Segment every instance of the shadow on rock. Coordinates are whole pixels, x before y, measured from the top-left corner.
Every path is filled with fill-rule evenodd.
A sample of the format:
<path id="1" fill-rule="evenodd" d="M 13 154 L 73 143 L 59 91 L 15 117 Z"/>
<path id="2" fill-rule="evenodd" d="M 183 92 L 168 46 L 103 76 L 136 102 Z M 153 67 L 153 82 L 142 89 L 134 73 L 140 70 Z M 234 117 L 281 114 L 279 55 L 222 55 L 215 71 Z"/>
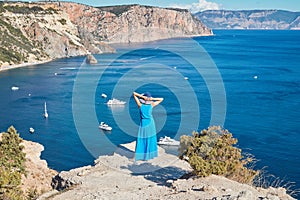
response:
<path id="1" fill-rule="evenodd" d="M 132 175 L 143 175 L 145 179 L 152 181 L 158 184 L 159 185 L 166 185 L 167 180 L 176 180 L 183 176 L 183 175 L 188 173 L 188 171 L 182 169 L 174 166 L 162 167 L 155 165 L 150 164 L 152 163 L 144 163 L 140 164 L 137 164 L 129 165 L 128 168 L 132 173 Z"/>

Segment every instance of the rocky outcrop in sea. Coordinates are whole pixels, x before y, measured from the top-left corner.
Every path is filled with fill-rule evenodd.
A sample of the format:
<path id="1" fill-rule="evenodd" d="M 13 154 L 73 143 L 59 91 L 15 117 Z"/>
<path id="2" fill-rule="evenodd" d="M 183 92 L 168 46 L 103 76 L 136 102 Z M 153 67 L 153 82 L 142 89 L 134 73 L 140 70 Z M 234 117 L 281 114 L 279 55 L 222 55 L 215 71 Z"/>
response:
<path id="1" fill-rule="evenodd" d="M 98 62 L 96 58 L 91 54 L 88 54 L 86 58 L 86 63 L 91 64 L 97 64 Z"/>
<path id="2" fill-rule="evenodd" d="M 5 66 L 24 63 L 33 63 L 60 58 L 85 55 L 89 54 L 112 53 L 116 51 L 108 44 L 113 43 L 120 43 L 143 42 L 176 37 L 182 37 L 198 35 L 210 35 L 213 33 L 196 18 L 191 15 L 187 10 L 181 10 L 167 9 L 155 7 L 136 5 L 105 7 L 94 7 L 76 3 L 66 2 L 0 2 L 0 67 Z"/>

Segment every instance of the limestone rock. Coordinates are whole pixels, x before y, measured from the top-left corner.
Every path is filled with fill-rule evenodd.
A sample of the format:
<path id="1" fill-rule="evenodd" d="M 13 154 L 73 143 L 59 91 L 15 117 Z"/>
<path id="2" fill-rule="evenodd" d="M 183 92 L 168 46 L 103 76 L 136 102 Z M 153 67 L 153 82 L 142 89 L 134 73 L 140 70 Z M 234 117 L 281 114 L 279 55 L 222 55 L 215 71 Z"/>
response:
<path id="1" fill-rule="evenodd" d="M 91 168 L 91 166 L 86 166 L 84 167 L 73 169 L 69 171 L 63 171 L 56 175 L 52 180 L 52 184 L 51 184 L 53 188 L 60 191 L 75 185 L 81 184 L 82 182 L 82 176 L 86 174 Z"/>
<path id="2" fill-rule="evenodd" d="M 46 161 L 45 160 L 41 160 L 40 155 L 41 157 L 41 153 L 44 149 L 44 147 L 40 144 L 34 142 L 23 140 L 21 144 L 25 146 L 23 150 L 26 155 L 25 167 L 27 172 L 26 176 L 22 176 L 21 185 L 21 187 L 24 192 L 28 192 L 30 188 L 31 189 L 36 189 L 38 193 L 44 192 L 52 190 L 51 184 L 52 178 L 57 173 L 55 170 L 49 169 Z"/>
<path id="3" fill-rule="evenodd" d="M 96 58 L 91 54 L 90 54 L 88 55 L 87 55 L 86 59 L 86 63 L 91 64 L 97 64 L 98 62 Z"/>
<path id="4" fill-rule="evenodd" d="M 101 156 L 95 161 L 95 165 L 77 169 L 66 172 L 60 173 L 59 177 L 64 180 L 61 185 L 60 189 L 69 188 L 47 199 L 51 200 L 82 199 L 168 199 L 179 200 L 184 199 L 217 200 L 227 200 L 260 199 L 271 200 L 275 199 L 294 200 L 286 194 L 284 190 L 280 189 L 258 189 L 249 185 L 239 183 L 220 176 L 213 175 L 208 177 L 202 178 L 191 177 L 187 179 L 181 179 L 182 175 L 191 172 L 191 168 L 187 165 L 185 161 L 179 160 L 176 156 L 165 153 L 163 149 L 159 147 L 159 156 L 151 160 L 138 162 L 132 159 L 135 143 L 130 143 L 121 146 L 114 155 L 108 156 Z M 279 199 L 278 194 L 282 195 Z M 75 187 L 70 187 L 76 185 Z"/>
<path id="5" fill-rule="evenodd" d="M 144 42 L 175 37 L 186 37 L 212 34 L 211 30 L 201 23 L 198 19 L 194 17 L 187 10 L 178 10 L 136 5 L 113 7 L 103 7 L 98 8 L 76 3 L 66 2 L 32 2 L 28 3 L 18 2 L 4 2 L 0 11 L 2 23 L 0 23 L 0 32 L 3 33 L 0 38 L 0 46 L 4 48 L 3 55 L 0 60 L 0 67 L 7 64 L 12 65 L 31 62 L 37 62 L 66 57 L 105 53 L 114 53 L 115 49 L 108 44 L 112 43 L 121 43 Z M 11 51 L 17 56 L 9 56 Z M 116 10 L 121 11 L 116 14 Z M 9 7 L 12 9 L 5 9 Z"/>

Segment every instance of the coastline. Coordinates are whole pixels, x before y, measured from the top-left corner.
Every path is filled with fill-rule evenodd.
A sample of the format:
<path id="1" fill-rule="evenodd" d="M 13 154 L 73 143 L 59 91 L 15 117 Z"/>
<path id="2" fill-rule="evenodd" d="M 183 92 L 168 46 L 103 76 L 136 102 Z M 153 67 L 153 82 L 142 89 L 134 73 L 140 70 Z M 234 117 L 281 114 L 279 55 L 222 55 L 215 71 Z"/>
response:
<path id="1" fill-rule="evenodd" d="M 0 66 L 0 73 L 4 71 L 10 70 L 13 69 L 25 67 L 30 66 L 38 65 L 40 64 L 44 64 L 56 60 L 54 59 L 49 59 L 42 61 L 38 61 L 25 63 L 10 65 L 4 65 Z M 191 39 L 195 37 L 206 37 L 213 36 L 215 35 L 211 29 L 211 34 L 202 34 L 190 35 L 175 37 L 170 37 L 162 39 L 153 40 L 144 42 L 131 42 L 134 44 L 142 43 L 153 42 L 163 40 L 173 39 L 180 38 L 191 38 Z M 106 43 L 110 45 L 115 45 L 124 44 L 131 45 L 128 43 Z M 86 54 L 84 55 L 77 55 L 80 56 L 86 56 L 90 54 Z M 64 58 L 70 58 L 68 57 L 61 57 Z M 100 54 L 102 54 L 101 52 Z M 75 55 L 74 57 L 76 57 Z"/>
<path id="2" fill-rule="evenodd" d="M 0 74 L 3 71 L 5 71 L 18 68 L 24 67 L 37 65 L 47 63 L 53 61 L 53 59 L 47 59 L 49 60 L 41 61 L 33 62 L 18 64 L 13 65 L 1 66 L 0 69 Z"/>

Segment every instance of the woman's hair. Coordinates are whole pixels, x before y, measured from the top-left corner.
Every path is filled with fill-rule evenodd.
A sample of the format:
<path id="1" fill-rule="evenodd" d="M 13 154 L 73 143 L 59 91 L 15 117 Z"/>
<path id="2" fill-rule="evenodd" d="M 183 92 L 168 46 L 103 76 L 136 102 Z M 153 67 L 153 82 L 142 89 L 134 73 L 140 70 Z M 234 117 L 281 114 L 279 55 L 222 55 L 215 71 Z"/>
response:
<path id="1" fill-rule="evenodd" d="M 144 95 L 143 96 L 150 98 L 151 97 L 151 93 L 150 92 L 146 92 L 142 94 Z"/>

